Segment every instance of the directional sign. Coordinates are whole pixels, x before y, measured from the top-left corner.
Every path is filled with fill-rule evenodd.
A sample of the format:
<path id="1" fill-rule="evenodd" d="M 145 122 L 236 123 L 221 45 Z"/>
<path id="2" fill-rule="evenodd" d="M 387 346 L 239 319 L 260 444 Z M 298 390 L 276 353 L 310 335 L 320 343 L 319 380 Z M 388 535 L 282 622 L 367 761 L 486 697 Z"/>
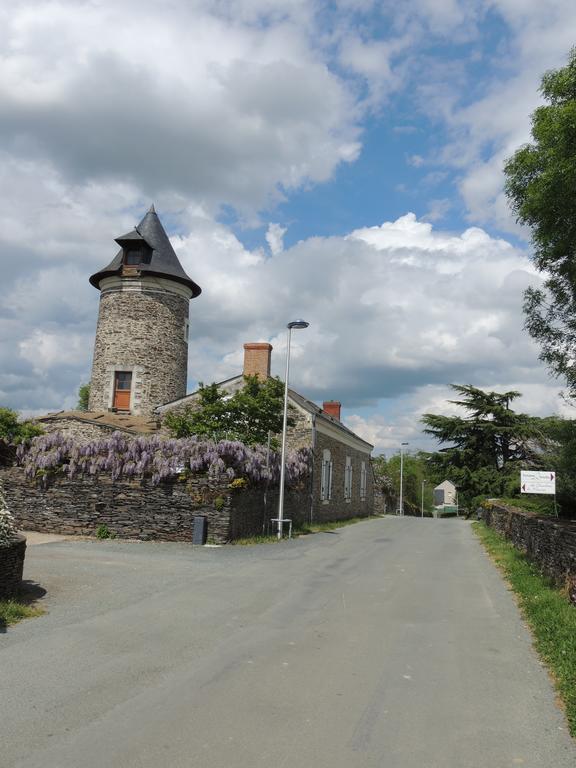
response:
<path id="1" fill-rule="evenodd" d="M 551 471 L 521 471 L 521 492 L 525 493 L 555 495 L 556 473 Z"/>

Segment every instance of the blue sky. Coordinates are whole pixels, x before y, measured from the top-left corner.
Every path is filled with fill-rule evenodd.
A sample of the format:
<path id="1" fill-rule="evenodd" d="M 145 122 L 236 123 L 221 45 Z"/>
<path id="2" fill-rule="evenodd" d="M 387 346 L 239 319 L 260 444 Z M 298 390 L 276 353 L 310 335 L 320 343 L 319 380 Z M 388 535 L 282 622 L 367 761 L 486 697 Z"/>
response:
<path id="1" fill-rule="evenodd" d="M 539 103 L 538 86 L 543 71 L 562 65 L 574 41 L 576 7 L 572 0 L 383 0 L 173 0 L 168 7 L 155 0 L 86 2 L 26 0 L 0 9 L 0 105 L 0 265 L 0 403 L 28 414 L 74 406 L 78 386 L 89 379 L 98 297 L 86 278 L 113 258 L 115 237 L 133 227 L 153 201 L 188 272 L 204 289 L 192 305 L 189 386 L 234 375 L 241 367 L 243 342 L 265 340 L 274 344 L 273 369 L 282 373 L 285 322 L 302 314 L 311 324 L 294 342 L 294 385 L 313 399 L 342 399 L 346 422 L 383 451 L 394 452 L 401 441 L 427 446 L 418 420 L 424 411 L 448 412 L 449 382 L 523 391 L 519 407 L 531 413 L 572 412 L 558 397 L 560 383 L 550 380 L 522 326 L 522 291 L 540 279 L 531 266 L 529 237 L 512 219 L 502 189 L 504 159 L 529 138 L 529 115 Z"/>

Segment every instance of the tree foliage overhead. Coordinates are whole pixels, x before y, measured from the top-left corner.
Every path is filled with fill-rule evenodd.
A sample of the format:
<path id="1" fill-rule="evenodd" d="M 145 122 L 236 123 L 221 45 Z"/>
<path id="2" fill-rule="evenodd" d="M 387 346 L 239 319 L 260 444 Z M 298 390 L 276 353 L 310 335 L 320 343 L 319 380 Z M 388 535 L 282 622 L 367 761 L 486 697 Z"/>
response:
<path id="1" fill-rule="evenodd" d="M 269 431 L 274 436 L 282 431 L 284 384 L 277 378 L 269 378 L 261 382 L 257 376 L 246 376 L 244 387 L 233 395 L 229 395 L 215 383 L 208 385 L 201 384 L 198 393 L 199 399 L 197 404 L 182 411 L 166 414 L 165 423 L 175 437 L 185 437 L 193 435 L 208 437 L 215 440 L 238 440 L 248 445 L 267 444 Z M 294 422 L 289 418 L 289 425 Z"/>
<path id="2" fill-rule="evenodd" d="M 548 103 L 536 109 L 532 116 L 532 142 L 519 149 L 505 164 L 505 189 L 518 221 L 531 227 L 534 249 L 534 261 L 538 269 L 546 273 L 544 289 L 530 288 L 525 292 L 524 303 L 527 330 L 541 345 L 541 358 L 555 375 L 565 378 L 571 394 L 576 396 L 576 368 L 573 363 L 576 356 L 576 48 L 573 48 L 566 67 L 548 72 L 542 78 L 540 91 Z"/>
<path id="3" fill-rule="evenodd" d="M 449 479 L 458 487 L 461 504 L 470 505 L 475 497 L 511 495 L 513 488 L 519 485 L 519 468 L 537 467 L 539 463 L 538 448 L 539 433 L 538 420 L 512 410 L 509 404 L 521 394 L 515 391 L 501 393 L 484 391 L 470 385 L 451 385 L 453 389 L 460 395 L 460 399 L 448 401 L 462 408 L 467 413 L 463 416 L 447 416 L 435 414 L 425 414 L 421 421 L 426 425 L 424 432 L 433 436 L 445 447 L 431 456 L 430 469 L 438 480 Z"/>

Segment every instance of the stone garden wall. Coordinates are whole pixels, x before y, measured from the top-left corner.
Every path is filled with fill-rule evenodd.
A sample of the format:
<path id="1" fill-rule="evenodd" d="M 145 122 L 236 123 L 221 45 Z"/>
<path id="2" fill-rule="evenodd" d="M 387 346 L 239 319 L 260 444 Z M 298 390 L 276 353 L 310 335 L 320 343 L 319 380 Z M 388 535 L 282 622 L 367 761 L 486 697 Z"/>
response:
<path id="1" fill-rule="evenodd" d="M 271 517 L 276 517 L 277 492 L 264 493 L 264 489 L 231 489 L 226 480 L 218 483 L 200 475 L 185 482 L 173 480 L 154 487 L 147 481 L 112 481 L 108 476 L 53 479 L 45 489 L 39 482 L 27 480 L 20 466 L 1 471 L 5 493 L 9 506 L 19 528 L 33 531 L 94 536 L 101 525 L 106 525 L 110 532 L 120 538 L 156 539 L 167 541 L 192 542 L 194 516 L 207 517 L 209 542 L 220 543 L 264 533 Z M 297 523 L 309 520 L 310 500 L 309 489 L 286 492 L 285 516 Z"/>
<path id="2" fill-rule="evenodd" d="M 571 594 L 571 600 L 576 603 L 576 523 L 549 518 L 536 517 L 520 510 L 495 504 L 478 509 L 478 516 L 489 526 L 507 538 L 520 550 L 526 553 L 529 558 L 538 565 L 542 572 L 556 581 L 560 585 L 566 584 Z"/>
<path id="3" fill-rule="evenodd" d="M 21 584 L 23 573 L 26 545 L 26 539 L 19 535 L 16 540 L 10 544 L 5 546 L 0 546 L 0 599 L 4 599 L 14 597 L 17 593 Z"/>

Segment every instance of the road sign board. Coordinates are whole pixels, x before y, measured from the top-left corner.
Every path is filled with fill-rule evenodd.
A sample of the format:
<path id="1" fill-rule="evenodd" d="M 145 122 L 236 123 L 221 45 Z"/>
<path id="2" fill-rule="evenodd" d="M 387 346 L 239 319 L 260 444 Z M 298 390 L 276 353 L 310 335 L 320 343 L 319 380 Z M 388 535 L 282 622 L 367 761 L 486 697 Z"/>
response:
<path id="1" fill-rule="evenodd" d="M 556 473 L 551 471 L 521 471 L 521 492 L 525 493 L 555 495 L 556 489 L 555 490 Z"/>

